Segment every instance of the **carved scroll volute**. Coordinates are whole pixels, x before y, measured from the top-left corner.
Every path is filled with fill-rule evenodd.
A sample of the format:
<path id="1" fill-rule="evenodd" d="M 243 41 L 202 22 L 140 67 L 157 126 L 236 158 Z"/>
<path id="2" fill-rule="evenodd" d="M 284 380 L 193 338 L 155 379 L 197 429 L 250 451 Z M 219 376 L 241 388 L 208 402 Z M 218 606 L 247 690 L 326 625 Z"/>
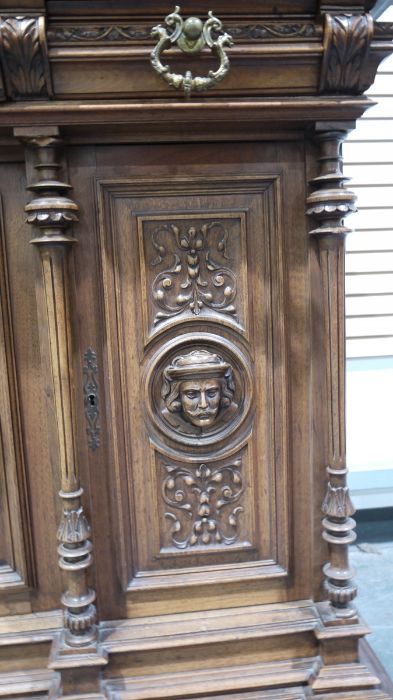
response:
<path id="1" fill-rule="evenodd" d="M 345 235 L 351 231 L 344 224 L 344 218 L 356 210 L 354 193 L 346 189 L 342 168 L 341 147 L 347 132 L 335 131 L 323 131 L 316 136 L 320 146 L 320 174 L 309 183 L 315 190 L 308 198 L 308 214 L 319 221 L 319 226 L 309 233 L 318 239 L 319 261 L 323 293 L 324 337 L 328 416 L 327 432 L 328 438 L 328 451 L 326 459 L 328 481 L 326 495 L 322 506 L 324 531 L 323 536 L 329 547 L 329 561 L 323 568 L 325 576 L 324 588 L 331 605 L 334 620 L 356 619 L 356 611 L 351 604 L 356 594 L 356 587 L 351 580 L 353 573 L 348 561 L 348 546 L 357 538 L 353 531 L 355 523 L 351 517 L 354 512 L 346 483 L 345 420 L 345 301 L 344 290 L 345 268 Z"/>
<path id="2" fill-rule="evenodd" d="M 58 532 L 59 567 L 64 571 L 67 588 L 61 599 L 65 609 L 65 640 L 68 645 L 79 647 L 91 644 L 96 638 L 94 591 L 88 588 L 86 580 L 86 570 L 92 562 L 90 536 L 90 529 L 81 504 L 82 491 L 78 471 L 71 359 L 72 355 L 71 302 L 68 262 L 69 252 L 75 239 L 67 231 L 70 225 L 77 220 L 78 205 L 66 195 L 72 187 L 58 178 L 60 142 L 57 129 L 53 129 L 48 135 L 34 137 L 29 130 L 17 129 L 14 134 L 27 142 L 27 147 L 32 151 L 37 180 L 27 188 L 33 193 L 33 198 L 26 206 L 27 222 L 35 227 L 36 235 L 31 242 L 37 246 L 41 256 L 46 310 L 57 435 L 61 486 L 60 496 L 63 504 L 63 513 Z"/>

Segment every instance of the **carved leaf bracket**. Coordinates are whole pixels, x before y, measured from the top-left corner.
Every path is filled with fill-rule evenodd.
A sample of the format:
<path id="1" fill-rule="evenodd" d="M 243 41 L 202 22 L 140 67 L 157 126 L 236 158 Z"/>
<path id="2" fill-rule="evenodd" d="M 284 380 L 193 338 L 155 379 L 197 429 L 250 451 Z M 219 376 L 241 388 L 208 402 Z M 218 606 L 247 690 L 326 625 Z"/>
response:
<path id="1" fill-rule="evenodd" d="M 10 100 L 37 99 L 44 99 L 53 96 L 49 62 L 47 51 L 45 29 L 45 20 L 44 16 L 32 17 L 15 16 L 0 16 L 0 62 L 4 79 L 6 94 Z"/>
<path id="2" fill-rule="evenodd" d="M 369 51 L 373 34 L 373 20 L 371 15 L 344 15 L 332 16 L 326 13 L 325 18 L 324 43 L 324 54 L 321 73 L 320 88 L 320 93 L 351 94 L 361 94 L 369 87 L 373 80 L 374 74 L 370 75 L 367 71 L 368 67 Z"/>

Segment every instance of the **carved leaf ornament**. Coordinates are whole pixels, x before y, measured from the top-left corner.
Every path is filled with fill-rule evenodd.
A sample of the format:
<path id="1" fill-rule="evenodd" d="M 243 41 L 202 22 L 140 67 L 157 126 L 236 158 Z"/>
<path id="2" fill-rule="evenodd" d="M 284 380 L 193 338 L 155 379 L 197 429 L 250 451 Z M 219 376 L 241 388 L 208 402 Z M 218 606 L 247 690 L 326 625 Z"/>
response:
<path id="1" fill-rule="evenodd" d="M 40 41 L 39 24 L 38 18 L 20 17 L 3 18 L 0 24 L 0 43 L 1 55 L 4 66 L 4 72 L 8 85 L 8 91 L 11 97 L 17 98 L 33 96 L 46 95 L 48 90 L 46 82 L 43 53 Z"/>
<path id="2" fill-rule="evenodd" d="M 228 232 L 220 221 L 198 225 L 193 225 L 183 230 L 176 224 L 160 225 L 153 233 L 153 245 L 159 255 L 150 262 L 152 266 L 160 265 L 171 253 L 173 257 L 172 265 L 157 275 L 153 282 L 153 296 L 156 303 L 162 310 L 157 312 L 154 321 L 155 325 L 165 319 L 178 315 L 187 310 L 198 316 L 204 307 L 227 314 L 236 315 L 236 309 L 233 303 L 236 296 L 236 278 L 232 270 L 222 263 L 228 259 L 227 250 Z M 160 243 L 160 233 L 172 233 L 174 246 L 171 250 Z M 210 240 L 213 230 L 222 232 L 213 251 L 214 242 Z"/>
<path id="3" fill-rule="evenodd" d="M 244 490 L 242 477 L 240 471 L 241 459 L 227 465 L 213 469 L 206 464 L 200 464 L 194 472 L 188 468 L 171 465 L 165 465 L 167 475 L 162 486 L 162 493 L 165 503 L 180 512 L 183 517 L 172 512 L 166 512 L 165 517 L 172 521 L 171 534 L 172 543 L 179 549 L 197 545 L 233 544 L 238 537 L 238 516 L 243 509 L 240 505 L 231 510 L 230 506 L 238 501 Z"/>

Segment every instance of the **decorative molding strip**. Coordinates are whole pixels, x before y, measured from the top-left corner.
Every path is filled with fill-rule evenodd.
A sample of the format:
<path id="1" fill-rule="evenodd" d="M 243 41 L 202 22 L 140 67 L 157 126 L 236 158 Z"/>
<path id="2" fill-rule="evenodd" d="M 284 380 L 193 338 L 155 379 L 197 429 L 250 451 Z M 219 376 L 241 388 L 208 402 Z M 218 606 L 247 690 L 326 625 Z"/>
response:
<path id="1" fill-rule="evenodd" d="M 100 446 L 100 426 L 98 425 L 99 413 L 99 389 L 97 379 L 97 375 L 98 369 L 96 361 L 96 354 L 90 347 L 84 354 L 85 364 L 83 368 L 84 380 L 84 384 L 83 388 L 84 394 L 85 413 L 88 426 L 86 430 L 88 437 L 88 446 L 93 452 Z"/>
<path id="2" fill-rule="evenodd" d="M 308 207 L 307 214 L 319 220 L 319 226 L 309 233 L 318 239 L 319 260 L 323 291 L 324 337 L 328 416 L 328 451 L 326 458 L 328 481 L 326 494 L 322 507 L 325 517 L 323 521 L 323 537 L 329 547 L 329 562 L 322 568 L 325 576 L 324 587 L 333 612 L 332 623 L 349 618 L 356 621 L 356 609 L 350 604 L 356 595 L 356 587 L 351 581 L 353 573 L 348 561 L 348 546 L 357 539 L 353 531 L 355 523 L 351 516 L 354 512 L 346 483 L 345 426 L 345 304 L 344 290 L 345 268 L 345 236 L 350 230 L 344 224 L 344 217 L 356 210 L 354 193 L 345 188 L 346 179 L 342 172 L 342 143 L 346 135 L 345 131 L 324 131 L 321 124 L 321 132 L 317 136 L 320 146 L 320 174 L 309 183 L 315 190 L 307 199 Z"/>
<path id="3" fill-rule="evenodd" d="M 351 94 L 361 94 L 371 83 L 374 77 L 364 75 L 364 70 L 367 66 L 368 53 L 373 35 L 373 20 L 371 15 L 344 15 L 332 16 L 326 13 L 325 17 L 324 40 L 324 54 L 321 73 L 320 88 L 320 93 Z"/>
<path id="4" fill-rule="evenodd" d="M 68 227 L 77 220 L 78 205 L 66 196 L 72 186 L 58 179 L 58 172 L 61 168 L 59 153 L 61 142 L 58 137 L 58 128 L 48 128 L 45 135 L 33 136 L 33 130 L 16 129 L 14 134 L 27 142 L 28 149 L 32 149 L 37 180 L 27 188 L 33 192 L 33 199 L 26 205 L 27 221 L 37 229 L 37 235 L 31 242 L 38 247 L 41 256 L 47 317 L 55 412 L 58 436 L 61 485 L 60 497 L 63 502 L 63 514 L 58 531 L 59 566 L 64 571 L 68 588 L 60 600 L 66 609 L 64 614 L 65 640 L 69 646 L 78 647 L 90 645 L 96 640 L 95 611 L 95 592 L 87 586 L 86 570 L 92 563 L 90 531 L 81 503 L 82 494 L 77 459 L 74 401 L 70 360 L 72 356 L 72 340 L 70 306 L 71 302 L 68 258 L 74 239 L 67 231 Z"/>
<path id="5" fill-rule="evenodd" d="M 271 22 L 267 23 L 257 23 L 246 25 L 236 25 L 228 24 L 224 25 L 224 29 L 230 33 L 235 40 L 256 41 L 268 41 L 280 39 L 284 40 L 293 39 L 316 39 L 322 36 L 323 30 L 321 25 L 313 23 L 296 23 Z"/>
<path id="6" fill-rule="evenodd" d="M 393 40 L 393 22 L 374 22 L 374 34 L 375 38 L 383 40 Z"/>
<path id="7" fill-rule="evenodd" d="M 47 98 L 53 95 L 47 51 L 45 31 L 45 20 L 43 16 L 37 17 L 16 17 L 0 16 L 0 59 L 8 98 L 12 100 Z"/>
<path id="8" fill-rule="evenodd" d="M 84 24 L 59 26 L 54 24 L 49 27 L 47 34 L 48 41 L 51 46 L 55 46 L 67 44 L 99 44 L 106 43 L 131 44 L 140 43 L 152 44 L 151 33 L 151 25 L 136 24 L 132 25 L 88 25 Z M 279 39 L 285 40 L 292 39 L 316 39 L 322 37 L 323 31 L 321 24 L 307 23 L 287 23 L 278 22 L 257 23 L 242 25 L 224 24 L 223 30 L 233 35 L 234 38 L 248 42 L 268 42 Z"/>

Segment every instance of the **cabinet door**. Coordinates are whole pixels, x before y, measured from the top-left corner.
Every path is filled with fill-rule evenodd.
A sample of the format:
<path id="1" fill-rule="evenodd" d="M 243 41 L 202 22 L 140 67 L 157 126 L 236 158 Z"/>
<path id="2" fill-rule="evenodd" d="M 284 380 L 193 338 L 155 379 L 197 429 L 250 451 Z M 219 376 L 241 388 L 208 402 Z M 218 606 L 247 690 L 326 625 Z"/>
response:
<path id="1" fill-rule="evenodd" d="M 80 306 L 79 344 L 81 356 L 89 346 L 96 354 L 100 404 L 98 448 L 81 447 L 89 461 L 96 567 L 99 591 L 106 617 L 192 610 L 310 597 L 310 471 L 308 377 L 310 369 L 307 246 L 304 217 L 304 150 L 302 141 L 283 144 L 267 143 L 79 147 L 71 150 L 70 177 L 83 214 L 75 232 L 80 243 L 75 252 L 76 288 Z"/>

